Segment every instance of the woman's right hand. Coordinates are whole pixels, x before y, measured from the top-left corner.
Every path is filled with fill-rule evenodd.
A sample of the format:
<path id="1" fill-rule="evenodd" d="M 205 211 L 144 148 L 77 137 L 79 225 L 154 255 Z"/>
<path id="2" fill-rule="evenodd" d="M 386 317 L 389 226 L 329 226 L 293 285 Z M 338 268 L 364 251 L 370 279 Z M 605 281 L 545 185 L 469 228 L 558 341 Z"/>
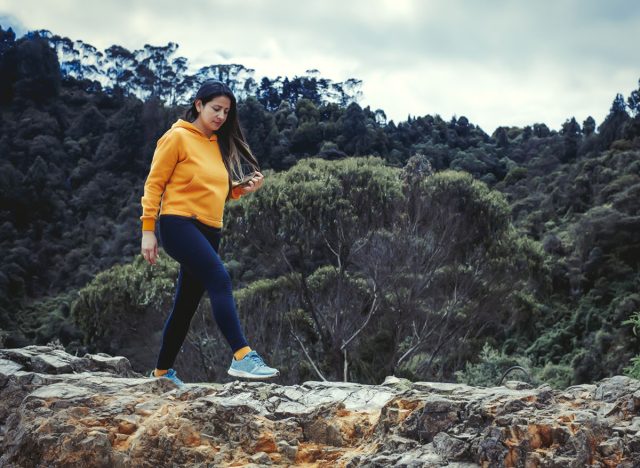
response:
<path id="1" fill-rule="evenodd" d="M 155 265 L 158 257 L 158 243 L 154 231 L 143 231 L 142 235 L 141 248 L 141 252 L 146 261 L 148 261 L 151 265 Z"/>

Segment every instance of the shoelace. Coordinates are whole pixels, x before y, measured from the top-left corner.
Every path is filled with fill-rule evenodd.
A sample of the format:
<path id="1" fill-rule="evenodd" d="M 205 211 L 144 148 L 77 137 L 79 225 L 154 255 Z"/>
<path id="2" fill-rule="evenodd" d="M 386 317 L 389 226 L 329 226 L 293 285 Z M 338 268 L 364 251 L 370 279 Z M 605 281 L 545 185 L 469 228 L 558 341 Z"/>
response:
<path id="1" fill-rule="evenodd" d="M 266 366 L 266 365 L 260 356 L 256 353 L 251 353 L 248 357 L 259 365 L 262 366 Z"/>

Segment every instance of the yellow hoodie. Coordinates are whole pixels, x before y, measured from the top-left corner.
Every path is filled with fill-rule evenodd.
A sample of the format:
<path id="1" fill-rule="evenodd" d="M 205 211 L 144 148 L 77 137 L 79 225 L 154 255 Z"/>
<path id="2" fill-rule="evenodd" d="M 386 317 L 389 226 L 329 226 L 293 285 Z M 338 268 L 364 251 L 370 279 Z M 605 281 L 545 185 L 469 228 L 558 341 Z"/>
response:
<path id="1" fill-rule="evenodd" d="M 208 138 L 189 122 L 179 119 L 158 141 L 144 189 L 144 194 L 141 200 L 143 211 L 142 217 L 142 230 L 154 230 L 158 214 L 173 214 L 195 218 L 205 224 L 222 228 L 224 206 L 229 190 L 229 178 L 215 134 Z M 236 199 L 240 197 L 239 189 L 233 189 L 230 197 Z"/>

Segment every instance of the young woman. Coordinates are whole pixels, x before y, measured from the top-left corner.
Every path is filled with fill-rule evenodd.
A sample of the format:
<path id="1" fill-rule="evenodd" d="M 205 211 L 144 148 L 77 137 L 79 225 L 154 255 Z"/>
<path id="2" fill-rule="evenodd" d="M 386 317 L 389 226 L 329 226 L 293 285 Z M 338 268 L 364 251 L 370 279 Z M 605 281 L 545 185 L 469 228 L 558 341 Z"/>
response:
<path id="1" fill-rule="evenodd" d="M 172 310 L 165 324 L 162 343 L 155 369 L 150 377 L 167 377 L 179 385 L 183 384 L 172 367 L 188 331 L 190 323 L 204 291 L 208 292 L 216 322 L 233 352 L 233 358 L 228 373 L 233 376 L 254 379 L 270 378 L 279 374 L 278 370 L 267 366 L 258 353 L 250 348 L 240 325 L 233 298 L 230 278 L 218 254 L 225 201 L 231 198 L 235 199 L 259 189 L 264 181 L 257 162 L 245 140 L 239 124 L 235 97 L 228 86 L 218 80 L 208 80 L 200 87 L 190 108 L 158 141 L 146 182 L 142 199 L 142 255 L 151 265 L 155 264 L 158 254 L 158 243 L 155 235 L 156 221 L 164 250 L 181 265 Z M 255 172 L 245 183 L 237 185 L 231 181 L 247 179 L 243 169 L 248 166 Z"/>

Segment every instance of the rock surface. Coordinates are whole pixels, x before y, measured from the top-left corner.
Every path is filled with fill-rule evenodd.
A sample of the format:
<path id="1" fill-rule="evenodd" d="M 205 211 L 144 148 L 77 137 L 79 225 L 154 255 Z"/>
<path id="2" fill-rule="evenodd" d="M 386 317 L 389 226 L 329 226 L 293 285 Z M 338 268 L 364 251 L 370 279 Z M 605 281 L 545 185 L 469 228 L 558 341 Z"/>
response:
<path id="1" fill-rule="evenodd" d="M 33 346 L 0 350 L 0 466 L 23 467 L 68 466 L 106 467 L 221 466 L 250 466 L 439 467 L 640 467 L 640 381 L 617 375 L 593 385 L 581 385 L 558 391 L 545 386 L 533 388 L 514 383 L 492 388 L 475 388 L 460 384 L 413 382 L 391 377 L 377 386 L 332 382 L 308 382 L 294 386 L 238 381 L 226 384 L 197 383 L 178 390 L 168 379 L 152 379 L 133 372 L 126 358 L 100 354 L 74 357 L 55 347 Z"/>

